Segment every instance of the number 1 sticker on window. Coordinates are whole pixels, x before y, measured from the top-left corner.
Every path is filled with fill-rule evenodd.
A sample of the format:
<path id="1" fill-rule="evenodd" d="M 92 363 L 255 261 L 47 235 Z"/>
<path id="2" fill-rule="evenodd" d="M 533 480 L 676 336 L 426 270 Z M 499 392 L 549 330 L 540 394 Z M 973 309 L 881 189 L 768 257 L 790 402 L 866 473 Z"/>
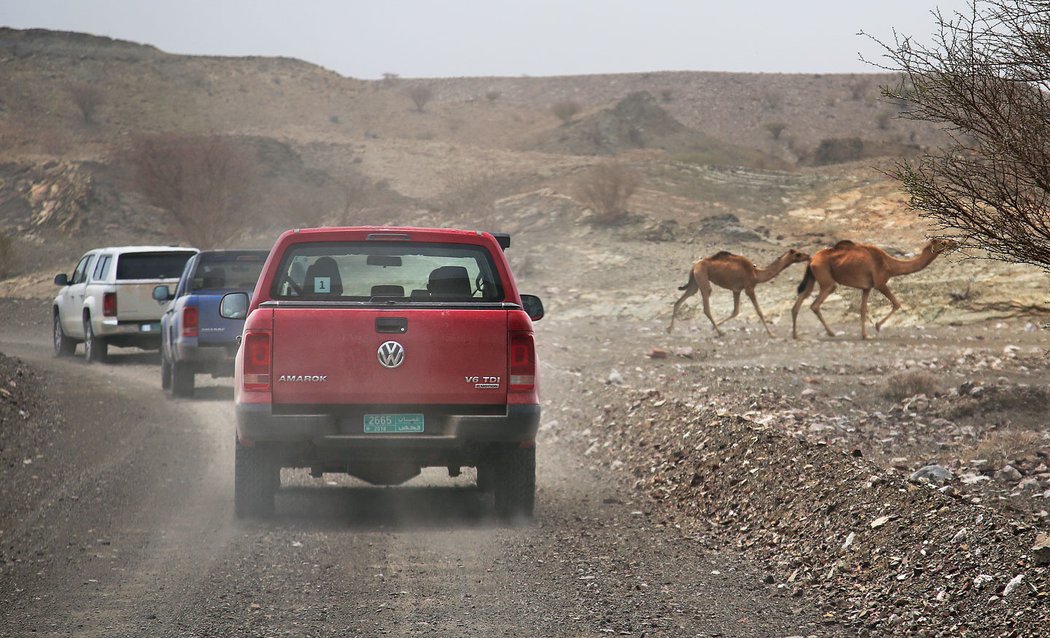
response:
<path id="1" fill-rule="evenodd" d="M 330 277 L 314 277 L 314 292 L 319 294 L 326 293 L 330 293 L 331 291 Z"/>

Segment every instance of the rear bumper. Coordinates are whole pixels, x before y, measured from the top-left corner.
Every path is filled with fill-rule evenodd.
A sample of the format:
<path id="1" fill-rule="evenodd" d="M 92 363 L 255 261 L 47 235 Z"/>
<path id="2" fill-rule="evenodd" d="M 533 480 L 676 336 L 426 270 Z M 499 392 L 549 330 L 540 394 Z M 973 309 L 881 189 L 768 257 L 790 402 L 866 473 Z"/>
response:
<path id="1" fill-rule="evenodd" d="M 158 349 L 161 342 L 161 333 L 159 329 L 159 322 L 143 321 L 124 321 L 120 322 L 112 318 L 106 318 L 100 321 L 93 322 L 92 331 L 97 338 L 111 345 L 119 347 L 135 347 L 147 349 Z"/>
<path id="2" fill-rule="evenodd" d="M 235 349 L 223 344 L 193 345 L 186 343 L 175 342 L 174 355 L 175 361 L 189 365 L 197 372 L 225 376 L 233 376 L 233 366 L 235 358 Z"/>
<path id="3" fill-rule="evenodd" d="M 92 330 L 97 337 L 141 337 L 145 339 L 160 339 L 160 319 L 152 320 L 119 320 L 110 316 L 99 320 L 93 320 Z"/>
<path id="4" fill-rule="evenodd" d="M 330 415 L 273 415 L 270 404 L 239 404 L 235 407 L 238 435 L 243 439 L 257 443 L 311 444 L 321 448 L 370 448 L 374 447 L 411 449 L 454 448 L 475 443 L 509 442 L 514 443 L 534 441 L 540 424 L 541 409 L 539 405 L 509 405 L 504 415 L 445 415 L 426 418 L 430 434 L 397 434 L 391 435 L 363 434 L 345 419 Z"/>

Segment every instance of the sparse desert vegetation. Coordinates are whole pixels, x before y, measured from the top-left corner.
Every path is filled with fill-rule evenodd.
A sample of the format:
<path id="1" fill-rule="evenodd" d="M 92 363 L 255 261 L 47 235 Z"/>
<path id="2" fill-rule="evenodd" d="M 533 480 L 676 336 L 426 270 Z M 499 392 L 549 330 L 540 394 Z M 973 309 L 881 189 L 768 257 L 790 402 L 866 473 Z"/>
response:
<path id="1" fill-rule="evenodd" d="M 610 164 L 599 164 L 580 177 L 576 184 L 576 195 L 582 204 L 592 212 L 591 221 L 596 224 L 603 225 L 615 224 L 624 220 L 629 213 L 628 202 L 639 186 L 641 181 L 637 172 L 619 162 Z"/>
<path id="2" fill-rule="evenodd" d="M 580 107 L 577 102 L 570 100 L 563 100 L 552 105 L 551 112 L 565 124 L 569 123 L 576 114 L 580 112 Z"/>

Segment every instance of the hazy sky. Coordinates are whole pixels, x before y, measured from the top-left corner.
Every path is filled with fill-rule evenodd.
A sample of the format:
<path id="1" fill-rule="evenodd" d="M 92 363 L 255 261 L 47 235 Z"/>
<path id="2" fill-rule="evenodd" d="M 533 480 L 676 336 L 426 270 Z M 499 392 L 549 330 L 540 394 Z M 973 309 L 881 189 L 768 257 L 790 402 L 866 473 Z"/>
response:
<path id="1" fill-rule="evenodd" d="M 300 0 L 0 0 L 0 25 L 21 28 L 35 27 L 86 32 L 155 45 L 168 53 L 285 56 L 307 60 L 349 76 L 374 79 L 389 71 L 407 77 L 558 75 L 673 70 L 756 72 L 863 72 L 875 70 L 857 58 L 878 56 L 876 47 L 856 32 L 863 30 L 883 39 L 892 39 L 892 29 L 927 40 L 935 28 L 931 10 L 939 6 L 946 14 L 965 8 L 969 0 Z"/>

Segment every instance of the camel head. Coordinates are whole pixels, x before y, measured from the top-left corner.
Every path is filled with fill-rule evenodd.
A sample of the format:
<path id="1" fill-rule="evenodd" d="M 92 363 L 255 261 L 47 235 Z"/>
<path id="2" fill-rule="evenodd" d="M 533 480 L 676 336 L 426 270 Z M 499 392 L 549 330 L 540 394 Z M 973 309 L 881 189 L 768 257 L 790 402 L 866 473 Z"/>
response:
<path id="1" fill-rule="evenodd" d="M 931 240 L 927 246 L 927 249 L 935 255 L 938 255 L 955 250 L 959 247 L 959 243 L 950 239 L 940 238 L 936 238 Z"/>
<path id="2" fill-rule="evenodd" d="M 789 265 L 797 263 L 808 262 L 811 256 L 806 253 L 793 249 L 789 249 L 781 258 Z"/>

